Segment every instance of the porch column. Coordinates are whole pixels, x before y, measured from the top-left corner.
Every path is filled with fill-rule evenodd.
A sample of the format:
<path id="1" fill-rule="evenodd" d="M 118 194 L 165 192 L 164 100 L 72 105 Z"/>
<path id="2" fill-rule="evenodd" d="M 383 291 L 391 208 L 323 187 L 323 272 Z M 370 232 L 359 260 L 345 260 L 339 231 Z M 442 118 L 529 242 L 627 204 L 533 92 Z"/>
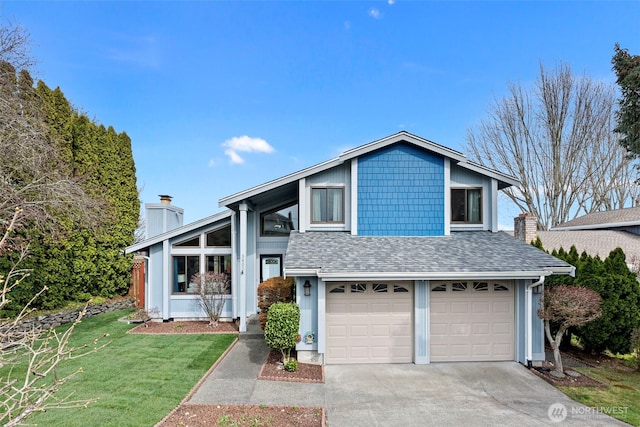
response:
<path id="1" fill-rule="evenodd" d="M 171 281 L 170 274 L 172 270 L 170 266 L 172 258 L 171 259 L 169 240 L 163 240 L 163 251 L 162 256 L 164 257 L 163 264 L 162 289 L 162 320 L 169 320 L 169 300 L 171 296 Z"/>
<path id="2" fill-rule="evenodd" d="M 240 324 L 239 327 L 239 332 L 246 332 L 246 306 L 247 284 L 246 268 L 247 248 L 247 215 L 248 207 L 246 203 L 239 204 L 240 218 L 240 231 L 239 235 L 240 245 L 240 281 L 238 289 L 239 311 Z"/>

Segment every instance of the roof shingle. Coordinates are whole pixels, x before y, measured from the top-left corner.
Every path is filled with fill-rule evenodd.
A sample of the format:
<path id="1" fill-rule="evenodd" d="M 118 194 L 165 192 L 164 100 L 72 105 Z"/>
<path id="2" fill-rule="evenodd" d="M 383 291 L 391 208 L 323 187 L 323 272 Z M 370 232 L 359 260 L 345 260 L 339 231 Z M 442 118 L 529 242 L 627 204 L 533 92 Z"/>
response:
<path id="1" fill-rule="evenodd" d="M 477 273 L 486 275 L 504 273 L 514 273 L 515 278 L 544 271 L 548 272 L 565 273 L 572 270 L 572 266 L 536 248 L 502 232 L 463 232 L 453 233 L 449 236 L 433 237 L 383 237 L 355 236 L 348 233 L 330 232 L 309 232 L 303 233 L 291 232 L 284 264 L 285 270 L 290 274 L 296 271 L 310 270 L 317 271 L 319 276 L 336 275 L 343 274 L 353 276 L 361 275 L 363 279 L 368 275 L 396 275 L 400 277 L 413 274 L 424 274 L 426 279 L 432 276 L 456 273 Z"/>

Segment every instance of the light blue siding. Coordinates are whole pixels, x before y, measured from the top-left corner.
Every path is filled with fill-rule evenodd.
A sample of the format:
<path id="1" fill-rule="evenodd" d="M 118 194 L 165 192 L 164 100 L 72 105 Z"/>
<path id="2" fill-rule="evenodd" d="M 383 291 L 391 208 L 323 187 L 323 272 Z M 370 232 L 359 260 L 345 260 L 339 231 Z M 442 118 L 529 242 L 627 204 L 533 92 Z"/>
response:
<path id="1" fill-rule="evenodd" d="M 357 194 L 358 210 L 358 234 L 370 236 L 435 236 L 444 235 L 444 158 L 405 144 L 397 144 L 363 156 L 358 159 L 358 190 Z"/>
<path id="2" fill-rule="evenodd" d="M 208 315 L 199 307 L 198 300 L 196 297 L 184 298 L 171 297 L 171 317 L 175 319 L 207 319 Z M 226 301 L 221 314 L 220 318 L 232 318 L 232 306 L 231 297 L 229 296 Z"/>
<path id="3" fill-rule="evenodd" d="M 428 338 L 429 334 L 428 311 L 429 304 L 428 281 L 416 281 L 414 287 L 414 364 L 425 364 L 429 363 L 429 343 Z"/>
<path id="4" fill-rule="evenodd" d="M 145 309 L 150 310 L 156 309 L 161 312 L 163 307 L 163 247 L 162 243 L 159 243 L 150 247 L 149 252 L 150 264 L 147 281 L 148 285 L 146 298 L 147 300 Z"/>
<path id="5" fill-rule="evenodd" d="M 475 172 L 460 167 L 452 164 L 450 174 L 450 182 L 452 187 L 461 186 L 466 186 L 470 187 L 475 186 L 480 186 L 484 185 L 487 178 Z"/>
<path id="6" fill-rule="evenodd" d="M 544 335 L 544 328 L 542 319 L 538 318 L 537 312 L 542 294 L 533 293 L 532 316 L 532 335 L 533 339 L 532 352 L 532 357 L 534 361 L 545 360 L 544 343 L 545 338 Z"/>
<path id="7" fill-rule="evenodd" d="M 296 350 L 301 351 L 318 351 L 318 345 L 317 341 L 318 333 L 318 287 L 317 278 L 313 277 L 296 277 L 296 301 L 300 308 L 301 313 L 300 326 L 300 334 L 303 338 L 301 342 L 296 345 Z M 312 344 L 306 344 L 304 338 L 308 331 L 316 335 L 316 342 Z M 305 296 L 303 286 L 306 280 L 309 280 L 311 287 L 311 296 Z"/>
<path id="8" fill-rule="evenodd" d="M 526 331 L 525 330 L 525 317 L 526 313 L 525 296 L 525 281 L 521 280 L 515 280 L 515 327 L 516 361 L 522 363 L 526 363 L 525 342 Z"/>

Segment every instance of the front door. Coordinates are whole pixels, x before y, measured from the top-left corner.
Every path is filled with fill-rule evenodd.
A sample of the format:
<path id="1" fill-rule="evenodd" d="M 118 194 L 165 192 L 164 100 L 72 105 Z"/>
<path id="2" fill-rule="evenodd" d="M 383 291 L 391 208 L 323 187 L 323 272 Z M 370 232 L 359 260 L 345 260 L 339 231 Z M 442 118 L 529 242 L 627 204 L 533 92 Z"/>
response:
<path id="1" fill-rule="evenodd" d="M 282 255 L 260 255 L 260 265 L 261 283 L 269 279 L 269 278 L 282 276 Z"/>

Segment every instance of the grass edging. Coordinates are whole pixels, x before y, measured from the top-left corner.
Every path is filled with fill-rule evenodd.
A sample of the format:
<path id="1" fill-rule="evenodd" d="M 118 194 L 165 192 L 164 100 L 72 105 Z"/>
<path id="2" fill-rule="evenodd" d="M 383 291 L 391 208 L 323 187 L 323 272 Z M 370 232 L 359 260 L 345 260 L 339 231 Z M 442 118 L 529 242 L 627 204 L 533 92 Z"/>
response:
<path id="1" fill-rule="evenodd" d="M 202 377 L 194 386 L 186 396 L 181 400 L 179 404 L 157 423 L 155 425 L 160 425 L 176 412 L 179 407 L 188 402 L 191 398 L 198 390 L 204 382 L 219 364 L 227 355 L 239 341 L 237 336 L 234 341 L 229 346 L 220 356 L 209 369 Z"/>

